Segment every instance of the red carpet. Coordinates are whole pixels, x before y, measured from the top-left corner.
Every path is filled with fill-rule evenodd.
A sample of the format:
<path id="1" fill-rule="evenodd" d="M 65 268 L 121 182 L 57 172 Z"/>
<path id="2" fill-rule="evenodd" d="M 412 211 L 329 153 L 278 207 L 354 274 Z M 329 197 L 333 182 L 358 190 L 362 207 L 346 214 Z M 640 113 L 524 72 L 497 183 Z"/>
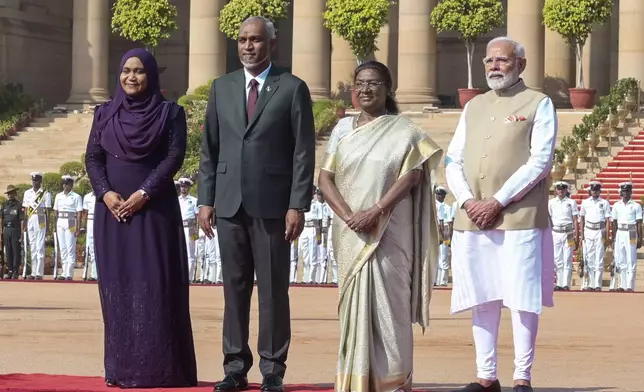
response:
<path id="1" fill-rule="evenodd" d="M 175 392 L 179 391 L 194 392 L 211 392 L 215 382 L 200 382 L 199 386 L 191 388 L 166 388 L 144 389 L 130 389 L 108 388 L 105 384 L 103 377 L 90 377 L 59 375 L 37 374 L 8 374 L 6 375 L 0 375 L 0 392 L 94 392 L 139 391 L 156 391 Z M 289 392 L 302 391 L 333 391 L 333 385 L 330 383 L 326 384 L 315 385 L 301 384 L 293 384 L 285 386 L 285 391 Z M 249 390 L 259 391 L 259 384 L 252 384 Z"/>

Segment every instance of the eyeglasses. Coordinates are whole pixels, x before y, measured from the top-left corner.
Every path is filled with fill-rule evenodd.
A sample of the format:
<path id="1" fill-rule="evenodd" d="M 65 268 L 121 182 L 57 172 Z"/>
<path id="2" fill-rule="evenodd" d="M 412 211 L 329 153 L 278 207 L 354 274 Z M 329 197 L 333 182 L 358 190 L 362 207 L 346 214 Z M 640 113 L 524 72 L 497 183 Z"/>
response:
<path id="1" fill-rule="evenodd" d="M 354 88 L 357 90 L 363 90 L 368 87 L 370 90 L 374 90 L 379 88 L 386 83 L 383 81 L 365 81 L 367 82 L 360 81 L 356 81 L 354 84 Z"/>

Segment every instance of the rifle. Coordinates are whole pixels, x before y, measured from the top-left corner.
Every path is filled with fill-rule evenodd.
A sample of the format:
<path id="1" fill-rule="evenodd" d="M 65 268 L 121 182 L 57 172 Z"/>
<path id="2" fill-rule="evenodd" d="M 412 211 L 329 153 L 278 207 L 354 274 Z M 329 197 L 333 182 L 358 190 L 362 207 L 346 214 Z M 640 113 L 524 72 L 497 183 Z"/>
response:
<path id="1" fill-rule="evenodd" d="M 615 264 L 614 262 L 612 263 L 611 264 L 609 268 L 611 278 L 613 278 L 615 275 Z"/>
<path id="2" fill-rule="evenodd" d="M 53 276 L 54 280 L 56 280 L 58 276 L 58 262 L 57 264 L 58 258 L 58 239 L 56 231 L 55 230 L 53 234 L 54 244 L 54 258 L 53 263 L 54 261 L 53 272 Z"/>
<path id="3" fill-rule="evenodd" d="M 322 269 L 322 275 L 323 279 L 320 280 L 325 284 L 328 284 L 328 237 L 327 239 L 328 234 L 323 232 L 322 233 L 322 240 L 323 248 L 325 251 L 324 259 L 324 263 Z M 328 226 L 327 229 L 328 231 Z"/>
<path id="4" fill-rule="evenodd" d="M 207 278 L 207 270 L 209 266 L 209 265 L 206 264 L 206 237 L 204 236 L 202 240 L 201 238 L 202 244 L 201 251 L 198 257 L 201 259 L 201 283 L 205 282 Z"/>
<path id="5" fill-rule="evenodd" d="M 583 251 L 581 246 L 579 246 L 577 250 L 578 271 L 579 277 L 583 279 L 585 270 L 585 258 L 583 254 Z"/>
<path id="6" fill-rule="evenodd" d="M 24 265 L 22 274 L 23 280 L 27 280 L 27 267 L 28 255 L 27 240 L 28 242 L 27 231 L 23 232 L 23 261 Z M 32 273 L 33 275 L 33 270 Z"/>
<path id="7" fill-rule="evenodd" d="M 83 271 L 82 279 L 85 281 L 87 280 L 88 271 L 89 251 L 89 246 L 86 242 L 85 253 L 85 257 Z"/>

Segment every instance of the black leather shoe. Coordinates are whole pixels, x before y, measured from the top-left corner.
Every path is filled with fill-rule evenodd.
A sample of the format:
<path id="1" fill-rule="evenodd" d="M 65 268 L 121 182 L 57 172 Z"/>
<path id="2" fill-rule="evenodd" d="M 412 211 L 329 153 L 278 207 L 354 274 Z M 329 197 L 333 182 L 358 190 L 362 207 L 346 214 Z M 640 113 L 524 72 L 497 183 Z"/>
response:
<path id="1" fill-rule="evenodd" d="M 276 375 L 268 375 L 263 378 L 263 381 L 261 387 L 261 391 L 270 392 L 283 392 L 283 382 L 282 378 Z"/>
<path id="2" fill-rule="evenodd" d="M 461 389 L 452 392 L 502 392 L 501 383 L 496 379 L 490 386 L 486 387 L 478 383 L 471 383 Z"/>
<path id="3" fill-rule="evenodd" d="M 231 372 L 226 375 L 223 380 L 216 384 L 213 391 L 232 392 L 241 391 L 248 388 L 248 383 L 247 376 L 240 374 Z"/>
<path id="4" fill-rule="evenodd" d="M 533 388 L 531 386 L 521 385 L 517 385 L 513 387 L 513 392 L 533 392 Z"/>

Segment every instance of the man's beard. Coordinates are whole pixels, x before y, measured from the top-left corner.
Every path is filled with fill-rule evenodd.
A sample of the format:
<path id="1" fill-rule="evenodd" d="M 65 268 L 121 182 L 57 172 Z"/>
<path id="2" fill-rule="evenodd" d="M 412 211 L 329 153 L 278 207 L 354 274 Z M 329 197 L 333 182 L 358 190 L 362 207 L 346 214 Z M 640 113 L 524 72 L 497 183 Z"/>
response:
<path id="1" fill-rule="evenodd" d="M 269 53 L 267 53 L 263 58 L 252 63 L 246 62 L 240 59 L 241 64 L 242 64 L 245 69 L 252 69 L 256 67 L 257 65 L 262 63 L 268 59 L 269 55 Z"/>
<path id="2" fill-rule="evenodd" d="M 510 73 L 504 74 L 500 72 L 494 71 L 490 72 L 486 77 L 489 88 L 493 90 L 501 90 L 506 89 L 510 87 L 516 83 L 519 79 L 519 72 L 518 68 L 514 68 Z M 502 79 L 493 79 L 492 76 L 502 76 Z"/>

